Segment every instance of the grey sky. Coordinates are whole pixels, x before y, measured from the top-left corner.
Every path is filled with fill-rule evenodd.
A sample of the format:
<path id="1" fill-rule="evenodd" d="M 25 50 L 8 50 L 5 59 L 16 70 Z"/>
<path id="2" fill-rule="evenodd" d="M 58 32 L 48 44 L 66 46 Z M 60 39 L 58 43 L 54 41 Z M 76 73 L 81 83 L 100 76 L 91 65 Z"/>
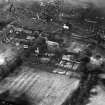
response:
<path id="1" fill-rule="evenodd" d="M 87 3 L 92 3 L 96 5 L 98 7 L 105 7 L 105 0 L 63 0 L 67 3 L 69 3 L 75 5 L 85 5 Z"/>
<path id="2" fill-rule="evenodd" d="M 78 6 L 76 5 L 80 5 L 83 6 L 87 4 L 85 3 L 93 3 L 94 4 L 98 7 L 105 7 L 105 0 L 63 0 L 64 2 L 72 4 Z M 46 0 L 16 0 L 17 1 L 48 1 Z M 5 1 L 9 1 L 7 0 L 0 0 L 0 2 Z M 15 1 L 15 0 L 11 0 L 11 1 Z M 47 0 L 49 1 L 51 1 L 51 0 Z"/>

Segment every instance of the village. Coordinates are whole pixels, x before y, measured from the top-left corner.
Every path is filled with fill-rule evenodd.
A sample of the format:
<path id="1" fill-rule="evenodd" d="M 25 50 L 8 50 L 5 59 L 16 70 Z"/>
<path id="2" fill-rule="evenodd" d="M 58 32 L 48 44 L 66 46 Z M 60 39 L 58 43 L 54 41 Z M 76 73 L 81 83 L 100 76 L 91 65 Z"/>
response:
<path id="1" fill-rule="evenodd" d="M 105 105 L 105 100 L 104 102 L 105 94 L 105 52 L 105 17 L 103 12 L 101 8 L 97 8 L 94 4 L 90 3 L 84 3 L 76 4 L 68 3 L 64 0 L 60 0 L 44 1 L 23 1 L 13 0 L 1 1 L 0 8 L 0 105 Z"/>

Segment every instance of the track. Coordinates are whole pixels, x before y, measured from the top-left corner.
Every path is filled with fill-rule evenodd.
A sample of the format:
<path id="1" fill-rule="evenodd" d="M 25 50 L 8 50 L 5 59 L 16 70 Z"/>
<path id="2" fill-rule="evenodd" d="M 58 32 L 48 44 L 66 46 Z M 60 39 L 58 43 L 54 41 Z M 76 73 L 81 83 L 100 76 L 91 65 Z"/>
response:
<path id="1" fill-rule="evenodd" d="M 97 41 L 93 39 L 94 35 L 88 36 L 90 35 L 82 35 L 74 33 L 73 32 L 71 38 L 74 39 L 84 42 L 93 43 L 97 43 Z"/>

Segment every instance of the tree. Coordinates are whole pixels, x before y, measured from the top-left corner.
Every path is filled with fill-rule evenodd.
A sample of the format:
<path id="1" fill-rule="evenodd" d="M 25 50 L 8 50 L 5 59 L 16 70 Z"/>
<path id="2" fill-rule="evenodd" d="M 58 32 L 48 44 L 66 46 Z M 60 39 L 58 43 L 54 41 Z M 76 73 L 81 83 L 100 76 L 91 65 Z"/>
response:
<path id="1" fill-rule="evenodd" d="M 41 11 L 41 7 L 39 2 L 36 1 L 34 2 L 29 6 L 31 7 L 29 7 L 33 14 L 33 16 L 37 16 L 38 19 L 39 17 L 39 15 Z"/>
<path id="2" fill-rule="evenodd" d="M 59 11 L 55 4 L 47 3 L 44 7 L 44 11 L 42 12 L 42 16 L 47 22 L 54 21 L 58 18 L 59 14 Z"/>

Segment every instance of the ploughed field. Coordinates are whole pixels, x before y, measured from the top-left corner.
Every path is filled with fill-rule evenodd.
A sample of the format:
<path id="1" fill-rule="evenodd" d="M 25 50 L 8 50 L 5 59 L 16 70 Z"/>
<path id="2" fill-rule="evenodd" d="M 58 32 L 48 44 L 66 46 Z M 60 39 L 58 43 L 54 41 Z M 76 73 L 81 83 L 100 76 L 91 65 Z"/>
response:
<path id="1" fill-rule="evenodd" d="M 73 91 L 78 87 L 79 81 L 78 79 L 72 78 L 71 79 L 63 75 L 54 74 L 46 72 L 35 72 L 35 69 L 32 69 L 28 67 L 22 67 L 21 74 L 20 72 L 17 76 L 7 77 L 4 81 L 4 83 L 2 80 L 1 87 L 0 85 L 2 91 L 1 92 L 3 91 L 10 90 L 10 95 L 13 95 L 14 93 L 14 96 L 18 94 L 16 93 L 24 93 L 28 96 L 31 101 L 31 104 L 34 105 L 61 105 L 66 101 L 68 97 L 70 97 Z"/>

